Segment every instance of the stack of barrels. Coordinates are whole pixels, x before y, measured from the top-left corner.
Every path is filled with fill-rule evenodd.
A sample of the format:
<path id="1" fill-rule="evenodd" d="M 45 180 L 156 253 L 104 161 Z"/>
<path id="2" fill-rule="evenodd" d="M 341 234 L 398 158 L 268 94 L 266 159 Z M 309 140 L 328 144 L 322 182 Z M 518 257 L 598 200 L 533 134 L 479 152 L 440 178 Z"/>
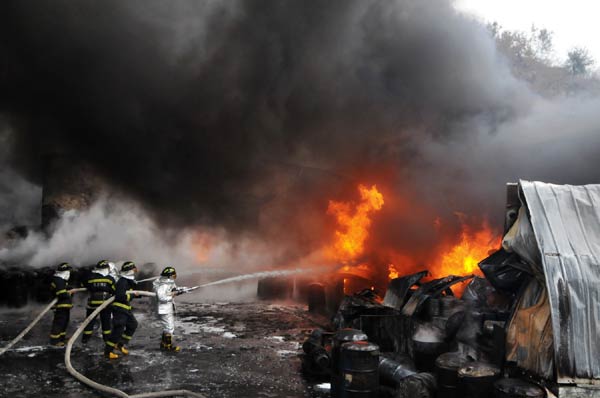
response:
<path id="1" fill-rule="evenodd" d="M 359 330 L 347 328 L 338 330 L 333 339 L 332 354 L 332 361 L 331 398 L 374 398 L 378 397 L 379 381 L 379 346 L 367 341 L 368 336 Z"/>

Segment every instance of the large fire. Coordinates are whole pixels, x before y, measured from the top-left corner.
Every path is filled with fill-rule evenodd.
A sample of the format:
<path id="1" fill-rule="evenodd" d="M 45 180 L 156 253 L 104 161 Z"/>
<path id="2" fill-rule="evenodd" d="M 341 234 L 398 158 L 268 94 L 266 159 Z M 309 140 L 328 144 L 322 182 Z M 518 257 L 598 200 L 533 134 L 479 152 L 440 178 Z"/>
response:
<path id="1" fill-rule="evenodd" d="M 498 248 L 500 243 L 500 237 L 485 223 L 475 228 L 469 225 L 464 214 L 461 218 L 462 230 L 459 243 L 449 246 L 440 245 L 431 248 L 434 255 L 433 260 L 418 258 L 412 253 L 394 253 L 390 255 L 387 263 L 373 264 L 366 262 L 344 266 L 339 272 L 344 275 L 349 274 L 368 279 L 372 276 L 383 273 L 390 280 L 423 269 L 429 269 L 432 278 L 439 278 L 451 275 L 458 275 L 462 276 L 471 274 L 482 275 L 477 264 L 483 259 L 488 256 L 490 252 Z M 340 262 L 358 262 L 364 254 L 374 254 L 377 259 L 379 254 L 377 248 L 366 247 L 372 221 L 372 215 L 383 207 L 384 197 L 374 184 L 370 189 L 363 185 L 358 185 L 361 201 L 357 203 L 352 202 L 330 201 L 326 213 L 335 217 L 338 227 L 335 232 L 334 242 L 326 249 L 326 253 L 329 258 Z M 438 216 L 435 220 L 436 231 L 440 230 L 441 221 Z M 378 258 L 386 258 L 384 254 Z"/>
<path id="2" fill-rule="evenodd" d="M 374 185 L 369 189 L 363 185 L 358 186 L 361 198 L 361 202 L 357 204 L 353 210 L 353 204 L 346 202 L 330 201 L 327 212 L 329 214 L 335 216 L 337 223 L 342 229 L 335 232 L 336 239 L 328 254 L 333 258 L 340 261 L 348 261 L 357 259 L 364 251 L 364 244 L 369 234 L 369 228 L 371 224 L 370 214 L 381 209 L 384 203 L 383 196 Z"/>
<path id="3" fill-rule="evenodd" d="M 449 275 L 471 275 L 469 274 L 483 275 L 478 267 L 478 263 L 489 255 L 490 251 L 497 249 L 500 244 L 500 237 L 496 235 L 485 222 L 480 229 L 474 231 L 466 225 L 463 224 L 460 242 L 446 251 L 441 253 L 437 260 L 430 269 L 433 277 L 443 277 Z"/>

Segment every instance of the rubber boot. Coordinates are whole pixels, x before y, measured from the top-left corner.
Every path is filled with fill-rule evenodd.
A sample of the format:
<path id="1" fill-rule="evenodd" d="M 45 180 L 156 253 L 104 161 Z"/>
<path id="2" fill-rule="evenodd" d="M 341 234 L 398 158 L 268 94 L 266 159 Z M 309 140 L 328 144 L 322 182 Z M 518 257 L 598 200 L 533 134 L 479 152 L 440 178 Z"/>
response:
<path id="1" fill-rule="evenodd" d="M 164 348 L 168 351 L 175 352 L 179 352 L 181 348 L 172 344 L 172 335 L 170 334 L 165 334 L 165 344 L 166 348 Z"/>
<path id="2" fill-rule="evenodd" d="M 107 345 L 105 345 L 104 354 L 105 358 L 110 359 L 118 359 L 119 357 L 120 356 L 113 352 L 113 348 L 111 346 Z"/>
<path id="3" fill-rule="evenodd" d="M 117 343 L 115 347 L 117 351 L 119 351 L 125 355 L 129 355 L 129 350 L 121 343 Z"/>
<path id="4" fill-rule="evenodd" d="M 82 338 L 82 342 L 83 344 L 87 344 L 91 338 L 92 336 L 92 334 L 84 334 Z"/>
<path id="5" fill-rule="evenodd" d="M 167 344 L 166 337 L 166 333 L 163 332 L 161 338 L 160 349 L 163 350 L 167 350 Z"/>

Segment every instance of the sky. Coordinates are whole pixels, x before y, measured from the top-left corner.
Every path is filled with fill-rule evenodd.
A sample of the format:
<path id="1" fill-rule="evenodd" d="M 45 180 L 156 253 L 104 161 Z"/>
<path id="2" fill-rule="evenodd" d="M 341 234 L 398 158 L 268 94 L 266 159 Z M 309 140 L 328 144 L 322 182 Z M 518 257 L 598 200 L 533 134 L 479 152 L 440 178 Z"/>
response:
<path id="1" fill-rule="evenodd" d="M 600 62 L 600 25 L 597 20 L 600 13 L 600 1 L 590 0 L 455 0 L 456 9 L 471 14 L 476 18 L 488 22 L 498 22 L 504 29 L 524 31 L 530 31 L 532 24 L 539 28 L 546 28 L 554 33 L 553 39 L 557 61 L 563 62 L 569 49 L 576 47 L 586 47 L 597 63 Z"/>

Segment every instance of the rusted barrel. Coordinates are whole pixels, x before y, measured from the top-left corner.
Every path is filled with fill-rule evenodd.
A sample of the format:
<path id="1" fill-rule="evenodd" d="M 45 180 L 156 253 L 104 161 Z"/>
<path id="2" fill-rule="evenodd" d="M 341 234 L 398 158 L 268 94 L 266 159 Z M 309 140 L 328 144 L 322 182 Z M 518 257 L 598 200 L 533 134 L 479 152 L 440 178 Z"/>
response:
<path id="1" fill-rule="evenodd" d="M 309 312 L 316 313 L 324 313 L 326 308 L 326 299 L 325 288 L 323 284 L 319 283 L 311 283 L 308 287 L 308 308 Z"/>
<path id="2" fill-rule="evenodd" d="M 343 343 L 340 352 L 340 366 L 341 376 L 339 380 L 338 390 L 340 398 L 377 398 L 378 394 L 379 380 L 378 368 L 379 366 L 379 348 L 376 344 L 365 341 Z"/>
<path id="3" fill-rule="evenodd" d="M 340 354 L 341 347 L 344 343 L 362 341 L 368 341 L 368 336 L 360 330 L 349 328 L 344 328 L 338 330 L 334 336 L 333 341 L 331 355 L 331 369 L 332 373 L 331 380 L 331 397 L 336 398 L 340 397 L 340 392 L 338 387 L 341 385 Z"/>
<path id="4" fill-rule="evenodd" d="M 477 398 L 489 396 L 492 396 L 494 391 L 494 383 L 500 376 L 500 369 L 493 365 L 481 362 L 474 362 L 459 369 L 458 374 L 459 383 L 458 390 L 459 396 L 466 398 Z"/>
<path id="5" fill-rule="evenodd" d="M 440 355 L 435 362 L 435 370 L 437 375 L 438 385 L 438 395 L 445 398 L 451 398 L 458 397 L 457 391 L 458 383 L 458 371 L 467 364 L 467 360 L 461 353 L 455 352 L 450 352 Z"/>
<path id="6" fill-rule="evenodd" d="M 497 398 L 545 398 L 545 391 L 540 387 L 524 380 L 513 378 L 500 379 L 494 383 L 494 396 Z"/>

